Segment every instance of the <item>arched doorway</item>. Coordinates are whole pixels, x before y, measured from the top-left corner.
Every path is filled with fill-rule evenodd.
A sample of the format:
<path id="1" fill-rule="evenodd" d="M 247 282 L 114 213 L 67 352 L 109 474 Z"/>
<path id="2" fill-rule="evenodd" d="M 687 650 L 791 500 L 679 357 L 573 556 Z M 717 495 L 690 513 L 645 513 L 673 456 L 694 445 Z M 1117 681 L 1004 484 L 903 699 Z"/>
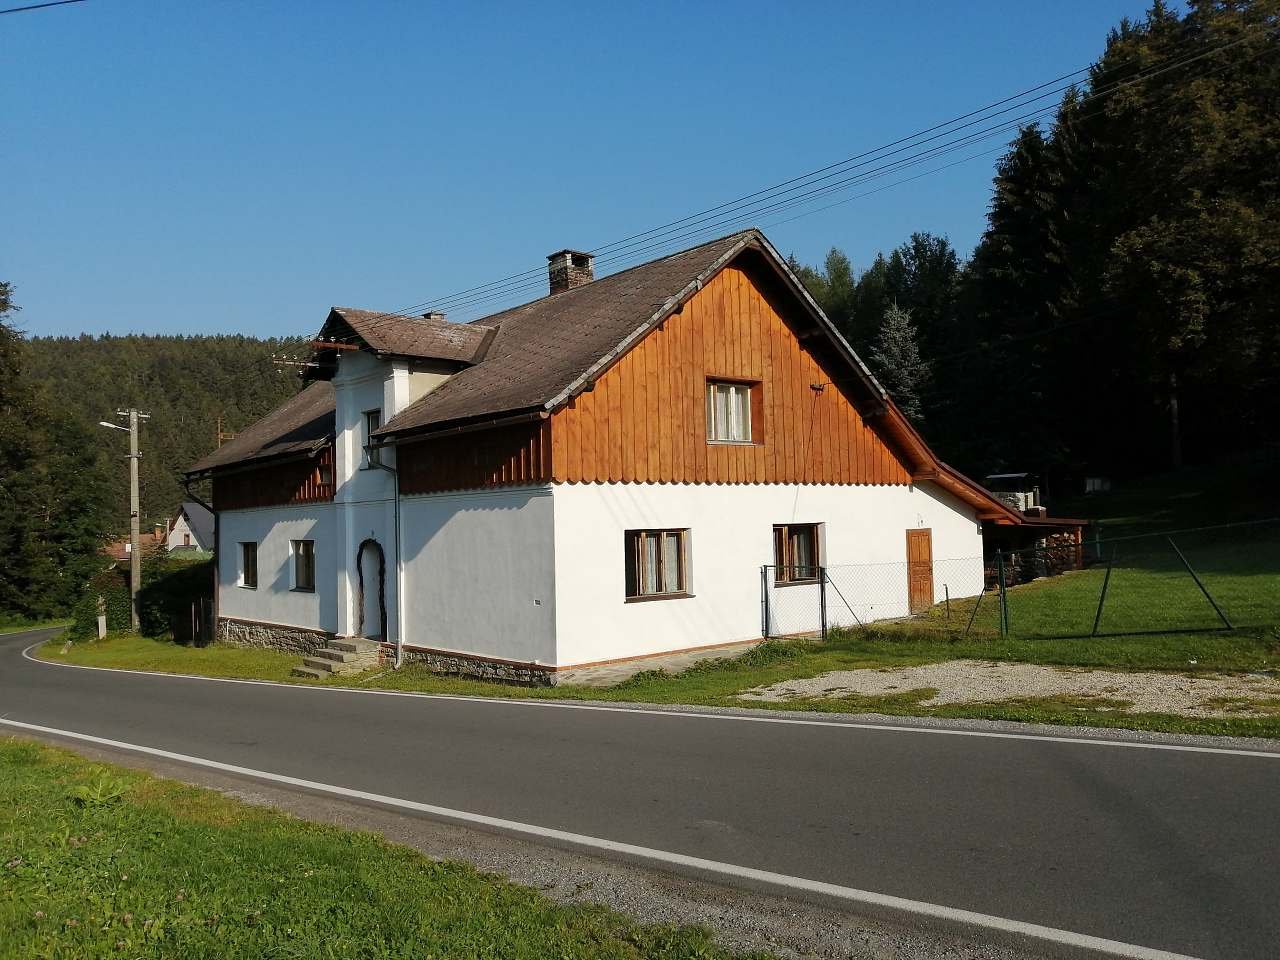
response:
<path id="1" fill-rule="evenodd" d="M 356 601 L 357 615 L 357 635 L 373 639 L 381 639 L 385 634 L 386 626 L 385 577 L 385 557 L 381 546 L 375 539 L 369 538 L 360 543 L 357 553 L 357 568 L 358 588 Z"/>

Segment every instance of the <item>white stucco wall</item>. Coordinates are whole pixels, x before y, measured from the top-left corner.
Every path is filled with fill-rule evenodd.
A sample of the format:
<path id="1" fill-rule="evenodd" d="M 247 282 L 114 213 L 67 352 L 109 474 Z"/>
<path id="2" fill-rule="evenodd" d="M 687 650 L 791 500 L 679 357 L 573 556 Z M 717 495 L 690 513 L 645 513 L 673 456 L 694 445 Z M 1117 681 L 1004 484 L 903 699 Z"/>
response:
<path id="1" fill-rule="evenodd" d="M 336 630 L 336 558 L 333 508 L 330 503 L 241 510 L 225 510 L 220 513 L 218 572 L 220 616 L 331 632 Z M 316 588 L 313 593 L 292 590 L 292 564 L 290 540 L 315 540 L 315 564 Z M 240 546 L 243 541 L 257 542 L 258 587 L 254 590 L 239 586 Z"/>
<path id="2" fill-rule="evenodd" d="M 760 566 L 773 563 L 773 524 L 823 523 L 823 562 L 853 595 L 846 598 L 855 610 L 874 596 L 884 608 L 874 616 L 902 616 L 886 607 L 890 597 L 906 603 L 906 529 L 931 528 L 938 598 L 942 596 L 943 559 L 982 557 L 981 531 L 973 511 L 936 488 L 917 486 L 672 485 L 666 484 L 566 484 L 554 486 L 555 516 L 556 664 L 564 666 L 756 638 L 762 633 Z M 690 528 L 690 598 L 625 603 L 624 530 Z M 814 629 L 820 616 L 817 586 L 791 586 L 775 589 L 774 630 L 780 634 Z M 971 595 L 981 590 L 981 563 L 946 566 L 952 597 Z M 871 578 L 843 565 L 882 565 Z M 829 592 L 826 604 L 834 622 L 839 600 Z"/>
<path id="3" fill-rule="evenodd" d="M 555 571 L 552 496 L 548 487 L 403 497 L 401 504 L 405 598 L 405 644 L 523 662 L 554 663 Z"/>

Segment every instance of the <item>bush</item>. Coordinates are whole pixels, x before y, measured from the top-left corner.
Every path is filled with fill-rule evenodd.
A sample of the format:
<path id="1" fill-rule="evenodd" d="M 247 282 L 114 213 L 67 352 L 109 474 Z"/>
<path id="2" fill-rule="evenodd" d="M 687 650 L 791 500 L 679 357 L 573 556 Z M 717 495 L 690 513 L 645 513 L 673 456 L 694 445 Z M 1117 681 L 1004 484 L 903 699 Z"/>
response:
<path id="1" fill-rule="evenodd" d="M 140 633 L 147 636 L 166 636 L 172 634 L 182 642 L 191 642 L 191 606 L 203 600 L 208 604 L 212 601 L 213 561 L 185 559 L 162 555 L 146 559 L 143 564 L 139 604 Z M 132 626 L 127 567 L 119 566 L 98 574 L 91 579 L 73 611 L 74 622 L 68 633 L 68 638 L 79 641 L 96 637 L 99 596 L 105 600 L 108 632 L 128 630 Z"/>

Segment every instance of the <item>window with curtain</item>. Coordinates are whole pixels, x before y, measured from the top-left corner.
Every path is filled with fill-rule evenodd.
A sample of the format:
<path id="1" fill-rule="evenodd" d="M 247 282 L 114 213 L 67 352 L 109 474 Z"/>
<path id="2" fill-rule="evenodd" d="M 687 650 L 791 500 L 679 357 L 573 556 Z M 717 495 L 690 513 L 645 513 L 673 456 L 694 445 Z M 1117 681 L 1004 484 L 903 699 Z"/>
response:
<path id="1" fill-rule="evenodd" d="M 315 591 L 315 563 L 314 540 L 292 540 L 294 563 L 294 580 L 293 589 L 300 591 Z"/>
<path id="2" fill-rule="evenodd" d="M 666 530 L 634 530 L 625 532 L 626 566 L 626 595 L 628 599 L 681 595 L 688 594 L 687 564 L 688 529 L 670 529 Z"/>
<path id="3" fill-rule="evenodd" d="M 774 526 L 775 580 L 778 584 L 813 582 L 817 580 L 820 574 L 819 539 L 819 524 L 789 524 Z"/>
<path id="4" fill-rule="evenodd" d="M 752 385 L 747 383 L 720 381 L 707 382 L 707 436 L 709 442 L 733 442 L 750 443 L 752 439 L 751 410 L 751 397 Z"/>

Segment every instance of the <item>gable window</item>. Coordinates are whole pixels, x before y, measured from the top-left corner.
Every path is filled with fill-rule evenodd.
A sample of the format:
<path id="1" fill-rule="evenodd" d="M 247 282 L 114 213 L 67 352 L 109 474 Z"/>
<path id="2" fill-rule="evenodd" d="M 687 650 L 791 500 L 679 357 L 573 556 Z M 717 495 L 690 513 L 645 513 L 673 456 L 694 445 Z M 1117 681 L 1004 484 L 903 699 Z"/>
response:
<path id="1" fill-rule="evenodd" d="M 184 546 L 191 546 L 191 535 L 188 533 L 184 533 L 183 538 L 184 536 Z"/>
<path id="2" fill-rule="evenodd" d="M 240 571 L 239 586 L 248 589 L 256 589 L 258 585 L 257 556 L 257 542 L 240 542 Z"/>
<path id="3" fill-rule="evenodd" d="M 681 596 L 688 596 L 688 529 L 668 529 L 664 530 L 630 530 L 625 533 L 626 565 L 626 596 L 629 600 Z"/>
<path id="4" fill-rule="evenodd" d="M 706 413 L 708 442 L 737 443 L 750 443 L 752 439 L 751 411 L 753 386 L 749 383 L 709 380 L 707 385 Z"/>
<path id="5" fill-rule="evenodd" d="M 775 582 L 780 584 L 817 582 L 821 574 L 819 550 L 819 524 L 774 525 L 774 548 Z"/>
<path id="6" fill-rule="evenodd" d="M 381 413 L 380 408 L 363 412 L 364 421 L 363 444 L 366 455 L 366 462 L 368 466 L 374 466 L 381 463 L 381 452 L 380 448 L 373 446 L 373 434 L 381 425 Z"/>
<path id="7" fill-rule="evenodd" d="M 293 589 L 297 591 L 313 592 L 315 588 L 315 563 L 314 540 L 291 540 L 293 560 Z"/>

